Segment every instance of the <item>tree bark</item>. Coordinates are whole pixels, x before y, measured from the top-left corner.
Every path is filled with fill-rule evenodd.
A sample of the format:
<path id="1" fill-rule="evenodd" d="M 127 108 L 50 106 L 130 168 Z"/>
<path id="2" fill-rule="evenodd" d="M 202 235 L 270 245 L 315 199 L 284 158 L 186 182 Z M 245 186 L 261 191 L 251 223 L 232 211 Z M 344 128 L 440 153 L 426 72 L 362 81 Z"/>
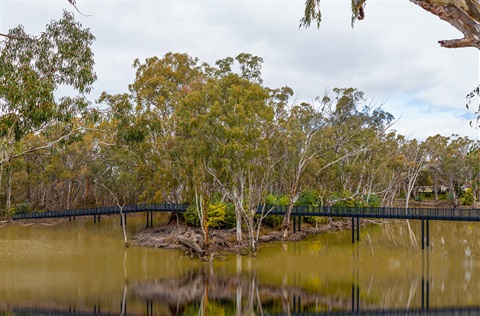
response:
<path id="1" fill-rule="evenodd" d="M 439 44 L 443 47 L 450 48 L 473 47 L 480 49 L 480 5 L 477 0 L 466 0 L 462 1 L 456 0 L 409 0 L 413 3 L 417 4 L 425 10 L 437 16 L 441 19 L 449 23 L 461 32 L 463 33 L 464 37 L 460 39 L 446 40 L 439 41 Z"/>

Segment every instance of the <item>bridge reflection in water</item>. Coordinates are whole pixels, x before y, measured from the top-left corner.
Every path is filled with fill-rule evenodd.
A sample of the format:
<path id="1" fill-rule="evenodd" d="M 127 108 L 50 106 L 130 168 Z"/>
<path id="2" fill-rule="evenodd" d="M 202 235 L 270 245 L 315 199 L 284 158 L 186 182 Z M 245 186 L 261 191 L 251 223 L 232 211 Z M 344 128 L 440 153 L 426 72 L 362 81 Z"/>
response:
<path id="1" fill-rule="evenodd" d="M 12 307 L 4 308 L 6 314 L 2 314 L 2 306 L 0 302 L 0 315 L 147 315 L 263 315 L 404 315 L 480 315 L 480 306 L 430 306 L 430 289 L 429 252 L 422 252 L 422 278 L 414 280 L 422 291 L 414 291 L 416 303 L 421 300 L 421 304 L 411 308 L 390 308 L 382 306 L 383 302 L 375 303 L 362 299 L 369 295 L 362 295 L 362 288 L 360 287 L 359 248 L 355 246 L 352 252 L 353 259 L 350 297 L 321 293 L 293 285 L 277 286 L 259 283 L 255 270 L 245 274 L 229 276 L 216 272 L 207 266 L 199 270 L 192 271 L 180 278 L 153 280 L 130 285 L 125 287 L 121 303 L 117 311 L 103 310 L 100 303 L 96 303 L 89 309 L 84 307 L 80 310 L 73 305 L 64 308 L 60 306 L 50 307 Z M 129 311 L 127 301 L 128 295 L 144 305 L 143 309 Z"/>

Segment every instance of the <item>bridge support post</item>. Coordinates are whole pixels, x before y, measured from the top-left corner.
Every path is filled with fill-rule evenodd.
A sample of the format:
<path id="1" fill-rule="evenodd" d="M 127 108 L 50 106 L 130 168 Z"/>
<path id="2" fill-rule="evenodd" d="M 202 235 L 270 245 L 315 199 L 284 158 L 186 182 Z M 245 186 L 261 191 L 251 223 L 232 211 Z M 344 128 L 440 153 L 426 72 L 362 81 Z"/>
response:
<path id="1" fill-rule="evenodd" d="M 146 302 L 147 308 L 147 316 L 152 316 L 154 315 L 153 308 L 153 301 L 148 301 Z"/>
<path id="2" fill-rule="evenodd" d="M 357 242 L 361 241 L 360 240 L 360 219 L 361 218 L 357 217 Z"/>
<path id="3" fill-rule="evenodd" d="M 429 220 L 422 220 L 421 223 L 421 236 L 422 250 L 426 249 L 425 248 L 425 244 L 428 249 L 430 244 L 429 239 Z"/>
<path id="4" fill-rule="evenodd" d="M 354 313 L 355 311 L 355 286 L 354 282 L 352 282 L 352 286 L 351 291 L 352 289 L 351 298 L 351 312 Z"/>
<path id="5" fill-rule="evenodd" d="M 149 227 L 153 227 L 153 211 L 147 211 L 146 214 L 146 225 L 147 229 Z"/>
<path id="6" fill-rule="evenodd" d="M 354 281 L 352 284 L 352 292 L 351 307 L 351 311 L 352 313 L 359 312 L 360 310 L 360 286 L 357 284 L 356 286 Z"/>
<path id="7" fill-rule="evenodd" d="M 426 245 L 428 249 L 429 246 L 429 220 L 426 220 Z"/>
<path id="8" fill-rule="evenodd" d="M 298 230 L 300 233 L 301 229 L 301 221 L 302 217 L 300 215 L 298 218 Z"/>
<path id="9" fill-rule="evenodd" d="M 422 277 L 421 286 L 422 291 L 421 294 L 421 310 L 424 311 L 425 309 L 425 282 L 424 277 Z"/>
<path id="10" fill-rule="evenodd" d="M 421 220 L 421 242 L 422 250 L 424 250 L 424 239 L 425 241 L 424 237 L 425 238 L 424 234 L 425 236 L 424 231 L 424 220 Z"/>
<path id="11" fill-rule="evenodd" d="M 352 215 L 351 219 L 351 223 L 352 235 L 352 244 L 356 243 L 355 242 L 355 225 L 354 218 Z"/>
<path id="12" fill-rule="evenodd" d="M 360 239 L 360 219 L 361 218 L 352 216 L 351 219 L 352 238 L 352 244 L 356 243 L 355 242 L 355 238 L 359 243 Z M 355 225 L 356 227 L 356 239 L 355 237 Z M 356 218 L 356 222 L 355 224 L 355 220 Z"/>
<path id="13" fill-rule="evenodd" d="M 424 252 L 422 255 L 422 291 L 421 295 L 422 303 L 421 305 L 422 311 L 428 311 L 429 309 L 429 278 L 430 280 L 429 273 L 429 253 L 427 250 L 426 256 Z"/>
<path id="14" fill-rule="evenodd" d="M 296 233 L 296 216 L 293 216 L 293 232 Z"/>

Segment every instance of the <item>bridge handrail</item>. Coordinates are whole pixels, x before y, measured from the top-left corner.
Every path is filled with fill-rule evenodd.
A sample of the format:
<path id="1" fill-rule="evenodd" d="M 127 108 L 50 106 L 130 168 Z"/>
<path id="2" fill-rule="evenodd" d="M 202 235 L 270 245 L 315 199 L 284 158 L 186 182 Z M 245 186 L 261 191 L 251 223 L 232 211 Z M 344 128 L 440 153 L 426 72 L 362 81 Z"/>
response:
<path id="1" fill-rule="evenodd" d="M 346 207 L 322 206 L 293 206 L 292 211 L 292 216 L 317 216 L 340 217 L 384 218 L 440 220 L 476 221 L 480 221 L 480 209 L 471 209 L 411 208 L 369 207 L 364 208 L 356 207 L 352 208 Z M 61 217 L 79 216 L 106 215 L 119 214 L 120 207 L 116 206 L 100 206 L 102 207 L 84 208 L 63 210 L 25 213 L 12 215 L 14 220 L 21 219 L 56 218 Z M 122 208 L 125 213 L 146 212 L 171 212 L 182 213 L 188 209 L 189 204 L 178 204 L 164 203 L 162 204 L 147 204 L 127 205 Z M 257 214 L 261 214 L 262 210 L 264 215 L 275 215 L 284 216 L 287 212 L 288 206 L 259 205 L 257 208 Z"/>

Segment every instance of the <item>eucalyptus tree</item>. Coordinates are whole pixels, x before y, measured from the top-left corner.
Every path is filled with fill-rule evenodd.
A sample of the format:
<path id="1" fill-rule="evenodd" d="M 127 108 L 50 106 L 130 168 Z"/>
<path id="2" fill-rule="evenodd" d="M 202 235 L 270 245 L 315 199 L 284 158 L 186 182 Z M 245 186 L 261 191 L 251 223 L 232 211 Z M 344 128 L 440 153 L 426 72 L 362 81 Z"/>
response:
<path id="1" fill-rule="evenodd" d="M 348 89 L 334 89 L 335 96 L 333 97 L 334 109 L 330 117 L 330 123 L 333 128 L 331 140 L 333 155 L 337 159 L 341 159 L 336 166 L 337 174 L 336 179 L 337 189 L 343 193 L 349 193 L 353 196 L 368 195 L 373 187 L 373 183 L 376 175 L 374 163 L 378 163 L 376 157 L 380 152 L 380 144 L 385 136 L 386 131 L 391 127 L 394 117 L 389 113 L 382 110 L 381 105 L 372 105 L 370 101 L 365 98 L 364 93 L 355 89 L 350 88 Z"/>
<path id="2" fill-rule="evenodd" d="M 327 116 L 327 127 L 322 133 L 322 144 L 324 151 L 321 155 L 317 173 L 320 182 L 328 183 L 331 189 L 325 191 L 327 201 L 332 192 L 347 198 L 363 194 L 370 181 L 365 176 L 370 173 L 365 167 L 372 158 L 371 152 L 383 139 L 384 135 L 394 117 L 383 111 L 380 106 L 376 107 L 370 107 L 369 102 L 365 97 L 363 92 L 350 88 L 343 89 L 335 88 L 331 93 L 324 97 L 322 101 L 325 105 Z"/>
<path id="3" fill-rule="evenodd" d="M 417 180 L 421 173 L 428 169 L 430 162 L 428 158 L 428 153 L 423 143 L 415 139 L 411 140 L 403 139 L 405 141 L 400 144 L 400 150 L 403 157 L 402 176 L 404 180 L 405 190 L 405 196 L 406 200 L 405 204 L 405 208 L 409 208 L 409 202 L 412 194 L 417 183 Z"/>
<path id="4" fill-rule="evenodd" d="M 386 135 L 382 144 L 384 148 L 384 154 L 382 157 L 386 166 L 384 175 L 385 181 L 385 189 L 383 195 L 382 205 L 390 207 L 393 206 L 395 199 L 400 193 L 403 183 L 403 170 L 405 158 L 404 154 L 402 153 L 401 146 L 406 140 L 403 135 L 399 135 L 394 132 L 391 132 Z"/>
<path id="5" fill-rule="evenodd" d="M 92 134 L 95 140 L 94 154 L 95 158 L 91 164 L 91 176 L 102 189 L 106 195 L 105 199 L 110 200 L 119 205 L 125 202 L 131 203 L 146 202 L 151 200 L 144 199 L 145 191 L 151 180 L 150 173 L 144 174 L 145 165 L 149 163 L 146 157 L 145 148 L 148 144 L 146 140 L 147 134 L 144 119 L 136 110 L 131 98 L 128 94 L 110 95 L 104 92 L 98 101 L 108 107 L 103 116 L 102 120 L 92 130 Z M 125 201 L 120 204 L 120 200 Z"/>
<path id="6" fill-rule="evenodd" d="M 476 0 L 411 0 L 409 1 L 419 6 L 425 10 L 437 16 L 441 19 L 449 23 L 465 36 L 460 39 L 438 41 L 440 45 L 447 48 L 474 47 L 480 50 L 480 3 Z M 300 20 L 300 26 L 308 27 L 314 21 L 319 28 L 322 16 L 320 6 L 320 0 L 306 0 L 304 17 Z M 356 19 L 362 20 L 365 16 L 365 6 L 368 0 L 352 0 L 352 26 Z"/>
<path id="7" fill-rule="evenodd" d="M 290 227 L 291 215 L 293 207 L 304 188 L 308 178 L 305 174 L 305 170 L 308 168 L 312 161 L 318 157 L 324 149 L 321 144 L 318 138 L 326 126 L 326 119 L 322 111 L 307 103 L 302 103 L 292 107 L 289 111 L 288 117 L 283 121 L 274 140 L 277 144 L 278 156 L 281 157 L 281 164 L 277 167 L 280 171 L 279 181 L 283 183 L 282 187 L 285 189 L 289 202 L 286 214 L 283 221 L 284 238 L 286 238 Z"/>
<path id="8" fill-rule="evenodd" d="M 443 159 L 446 149 L 451 139 L 448 137 L 437 134 L 429 137 L 424 141 L 424 145 L 427 151 L 428 158 L 429 164 L 428 170 L 431 175 L 433 179 L 433 188 L 435 201 L 439 201 L 438 193 L 439 191 L 440 185 L 447 185 L 447 182 L 442 181 L 443 177 L 444 162 Z"/>
<path id="9" fill-rule="evenodd" d="M 473 171 L 469 164 L 467 155 L 472 145 L 472 141 L 467 137 L 460 137 L 457 135 L 452 135 L 452 138 L 444 150 L 442 156 L 442 177 L 448 187 L 455 207 L 458 206 L 458 200 L 460 192 L 460 186 L 469 185 L 474 177 L 473 176 Z"/>
<path id="10" fill-rule="evenodd" d="M 472 145 L 467 154 L 467 160 L 471 174 L 472 174 L 471 179 L 471 187 L 474 197 L 474 201 L 478 201 L 480 198 L 480 153 L 478 150 L 478 141 L 472 141 Z"/>
<path id="11" fill-rule="evenodd" d="M 177 112 L 180 105 L 186 97 L 204 83 L 209 74 L 209 66 L 200 63 L 198 59 L 185 54 L 173 53 L 168 53 L 162 58 L 155 57 L 147 58 L 143 64 L 138 59 L 133 63 L 136 70 L 136 79 L 129 87 L 134 105 L 134 116 L 137 123 L 133 124 L 137 129 L 141 127 L 145 138 L 138 154 L 142 161 L 141 165 L 146 177 L 150 177 L 155 182 L 151 186 L 152 194 L 156 196 L 156 200 L 168 200 L 172 202 L 181 202 L 184 197 L 185 185 L 180 181 L 181 169 L 179 164 L 175 163 L 176 157 L 171 155 L 178 146 L 176 135 L 178 124 Z"/>
<path id="12" fill-rule="evenodd" d="M 379 107 L 373 107 L 369 106 L 363 92 L 350 88 L 343 89 L 335 88 L 332 92 L 326 93 L 323 98 L 317 98 L 314 104 L 303 103 L 290 108 L 278 127 L 275 139 L 275 146 L 276 156 L 281 157 L 281 162 L 276 168 L 279 172 L 278 178 L 289 201 L 287 212 L 283 222 L 283 237 L 287 236 L 290 223 L 290 218 L 293 207 L 302 191 L 307 188 L 314 188 L 320 191 L 324 201 L 330 203 L 329 198 L 334 192 L 338 197 L 348 191 L 350 197 L 364 194 L 368 196 L 372 189 L 376 179 L 374 170 L 368 168 L 368 164 L 372 162 L 372 168 L 376 156 L 372 149 L 381 143 L 385 132 L 390 126 L 393 116 Z"/>
<path id="13" fill-rule="evenodd" d="M 259 229 L 260 222 L 255 222 L 256 209 L 265 195 L 272 166 L 269 150 L 269 142 L 270 126 L 274 116 L 274 110 L 268 103 L 270 97 L 269 90 L 260 85 L 261 79 L 259 70 L 261 59 L 247 54 L 240 54 L 236 59 L 228 58 L 218 61 L 214 77 L 208 78 L 205 85 L 191 93 L 184 101 L 183 106 L 178 113 L 178 128 L 177 135 L 179 143 L 185 151 L 178 159 L 196 181 L 196 191 L 208 192 L 215 188 L 221 190 L 223 198 L 233 203 L 235 207 L 237 241 L 243 241 L 242 224 L 246 224 L 251 251 L 256 252 Z M 242 73 L 238 74 L 232 71 L 232 65 L 236 60 L 239 64 Z"/>
<path id="14" fill-rule="evenodd" d="M 92 85 L 96 78 L 93 68 L 94 64 L 93 53 L 91 48 L 94 38 L 88 29 L 82 28 L 81 24 L 75 21 L 73 14 L 64 12 L 62 19 L 50 23 L 44 32 L 35 37 L 27 34 L 21 25 L 11 30 L 0 44 L 0 174 L 13 159 L 35 151 L 49 148 L 78 134 L 79 130 L 76 123 L 81 122 L 81 117 L 88 114 L 88 103 L 85 97 L 92 89 Z M 30 143 L 24 142 L 20 147 L 20 141 L 29 134 L 42 135 L 42 143 Z M 68 96 L 58 97 L 55 92 L 61 87 L 71 87 L 72 93 Z"/>

